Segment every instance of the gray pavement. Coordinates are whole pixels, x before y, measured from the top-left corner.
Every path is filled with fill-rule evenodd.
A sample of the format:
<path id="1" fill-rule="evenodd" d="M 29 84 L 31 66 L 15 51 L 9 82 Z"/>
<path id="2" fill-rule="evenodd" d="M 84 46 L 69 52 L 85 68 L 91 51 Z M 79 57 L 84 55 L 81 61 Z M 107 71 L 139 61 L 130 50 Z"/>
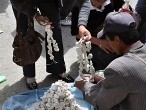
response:
<path id="1" fill-rule="evenodd" d="M 0 34 L 0 72 L 1 72 L 7 77 L 7 81 L 4 82 L 0 84 L 0 110 L 4 101 L 9 97 L 11 96 L 28 90 L 25 86 L 25 83 L 22 72 L 22 68 L 13 63 L 12 58 L 12 51 L 13 53 L 12 43 L 14 38 L 15 32 L 15 21 L 9 0 L 0 0 L 0 30 L 2 30 L 4 32 Z M 65 59 L 67 71 L 68 74 L 69 72 L 74 79 L 77 75 L 78 71 L 78 64 L 76 63 L 77 59 L 76 49 L 75 44 L 76 41 L 74 36 L 71 36 L 70 31 L 70 27 L 68 26 L 62 26 L 63 37 L 64 49 Z M 45 55 L 44 46 L 43 48 L 42 55 L 36 63 L 36 79 L 39 84 L 40 89 L 42 87 L 50 86 L 53 81 L 54 83 L 57 79 L 53 77 L 45 71 Z M 36 23 L 36 30 L 37 30 L 43 34 L 44 34 L 44 28 L 37 25 Z M 131 0 L 130 3 L 134 8 L 134 6 L 137 0 Z"/>

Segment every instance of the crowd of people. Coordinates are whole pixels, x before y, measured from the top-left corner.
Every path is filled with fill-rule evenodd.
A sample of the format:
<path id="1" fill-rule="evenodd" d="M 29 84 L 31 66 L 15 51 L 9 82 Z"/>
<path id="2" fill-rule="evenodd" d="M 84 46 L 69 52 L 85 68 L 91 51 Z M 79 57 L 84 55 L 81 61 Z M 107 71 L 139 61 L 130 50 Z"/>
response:
<path id="1" fill-rule="evenodd" d="M 60 9 L 63 5 L 61 0 L 48 0 L 34 1 L 34 0 L 24 7 L 18 19 L 17 13 L 18 13 L 17 7 L 22 3 L 15 0 L 10 0 L 11 2 L 15 17 L 17 22 L 19 20 L 21 28 L 22 35 L 25 36 L 28 26 L 27 16 L 29 16 L 37 21 L 41 26 L 43 22 L 47 24 L 51 24 L 53 33 L 53 37 L 58 44 L 59 48 L 59 52 L 53 52 L 55 59 L 56 63 L 49 59 L 47 44 L 47 41 L 45 41 L 46 51 L 46 71 L 54 75 L 58 75 L 61 79 L 67 82 L 74 82 L 76 87 L 80 89 L 82 92 L 86 101 L 93 105 L 97 110 L 146 110 L 146 91 L 145 87 L 146 81 L 146 76 L 145 72 L 146 66 L 146 48 L 145 44 L 146 38 L 146 24 L 145 17 L 144 13 L 146 12 L 146 4 L 145 0 L 138 0 L 134 10 L 133 8 L 123 0 L 74 0 L 73 8 L 67 11 L 71 13 L 70 14 L 71 20 L 68 25 L 71 25 L 71 34 L 76 37 L 77 40 L 83 40 L 83 36 L 88 36 L 92 44 L 91 52 L 93 56 L 92 60 L 95 70 L 104 70 L 104 78 L 96 74 L 82 74 L 78 76 L 75 80 L 69 75 L 64 75 L 66 68 L 64 58 L 63 44 L 62 41 Z M 23 74 L 26 79 L 26 84 L 29 90 L 38 89 L 37 83 L 35 79 L 35 63 L 21 67 L 23 68 Z"/>

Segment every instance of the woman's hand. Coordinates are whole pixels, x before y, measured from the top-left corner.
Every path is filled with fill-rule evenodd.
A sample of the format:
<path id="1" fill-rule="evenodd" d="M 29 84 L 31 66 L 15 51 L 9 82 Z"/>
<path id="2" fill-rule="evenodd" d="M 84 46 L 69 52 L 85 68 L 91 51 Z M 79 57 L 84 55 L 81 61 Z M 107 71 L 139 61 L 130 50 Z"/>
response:
<path id="1" fill-rule="evenodd" d="M 48 18 L 43 16 L 38 13 L 35 15 L 36 22 L 37 21 L 40 25 L 44 25 L 43 26 L 52 24 L 51 21 L 50 23 Z"/>
<path id="2" fill-rule="evenodd" d="M 130 13 L 134 12 L 134 9 L 130 9 L 129 5 L 129 1 L 127 0 L 125 0 L 125 2 L 119 10 L 119 12 L 126 12 Z"/>
<path id="3" fill-rule="evenodd" d="M 86 40 L 90 40 L 91 39 L 91 35 L 89 31 L 87 30 L 85 26 L 81 25 L 80 27 L 79 25 L 79 33 L 80 39 L 82 42 L 86 42 Z M 84 39 L 87 35 L 88 39 Z"/>

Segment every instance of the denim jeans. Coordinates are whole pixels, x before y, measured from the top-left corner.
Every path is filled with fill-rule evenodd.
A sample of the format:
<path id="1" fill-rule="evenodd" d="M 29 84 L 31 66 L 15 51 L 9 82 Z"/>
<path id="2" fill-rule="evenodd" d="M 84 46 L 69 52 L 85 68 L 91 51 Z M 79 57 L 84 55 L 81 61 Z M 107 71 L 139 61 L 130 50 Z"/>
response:
<path id="1" fill-rule="evenodd" d="M 40 101 L 42 96 L 43 96 L 44 92 L 45 92 L 49 89 L 47 86 L 46 88 L 36 89 L 37 90 L 32 90 L 25 92 L 19 94 L 11 97 L 6 100 L 3 105 L 2 110 L 30 110 L 28 109 L 32 106 L 31 105 L 38 101 Z M 77 103 L 78 104 L 79 104 L 82 110 L 95 110 L 95 108 L 87 102 L 84 99 L 81 91 L 75 87 L 74 88 L 74 84 L 73 83 L 69 83 L 69 86 L 71 86 L 71 92 L 75 99 Z"/>
<path id="2" fill-rule="evenodd" d="M 141 23 L 139 27 L 139 31 L 141 35 L 140 41 L 141 40 L 144 44 L 146 41 L 146 15 L 145 17 L 146 9 L 146 0 L 138 0 L 136 5 L 135 9 L 140 15 L 142 20 Z"/>

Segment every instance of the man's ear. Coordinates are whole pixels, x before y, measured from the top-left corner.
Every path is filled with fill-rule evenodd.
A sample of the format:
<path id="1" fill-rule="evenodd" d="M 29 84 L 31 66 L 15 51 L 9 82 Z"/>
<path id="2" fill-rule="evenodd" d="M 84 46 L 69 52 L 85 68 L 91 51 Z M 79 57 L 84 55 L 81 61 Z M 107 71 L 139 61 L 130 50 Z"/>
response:
<path id="1" fill-rule="evenodd" d="M 119 44 L 120 43 L 120 39 L 119 36 L 116 35 L 114 38 L 115 42 L 117 42 Z"/>

